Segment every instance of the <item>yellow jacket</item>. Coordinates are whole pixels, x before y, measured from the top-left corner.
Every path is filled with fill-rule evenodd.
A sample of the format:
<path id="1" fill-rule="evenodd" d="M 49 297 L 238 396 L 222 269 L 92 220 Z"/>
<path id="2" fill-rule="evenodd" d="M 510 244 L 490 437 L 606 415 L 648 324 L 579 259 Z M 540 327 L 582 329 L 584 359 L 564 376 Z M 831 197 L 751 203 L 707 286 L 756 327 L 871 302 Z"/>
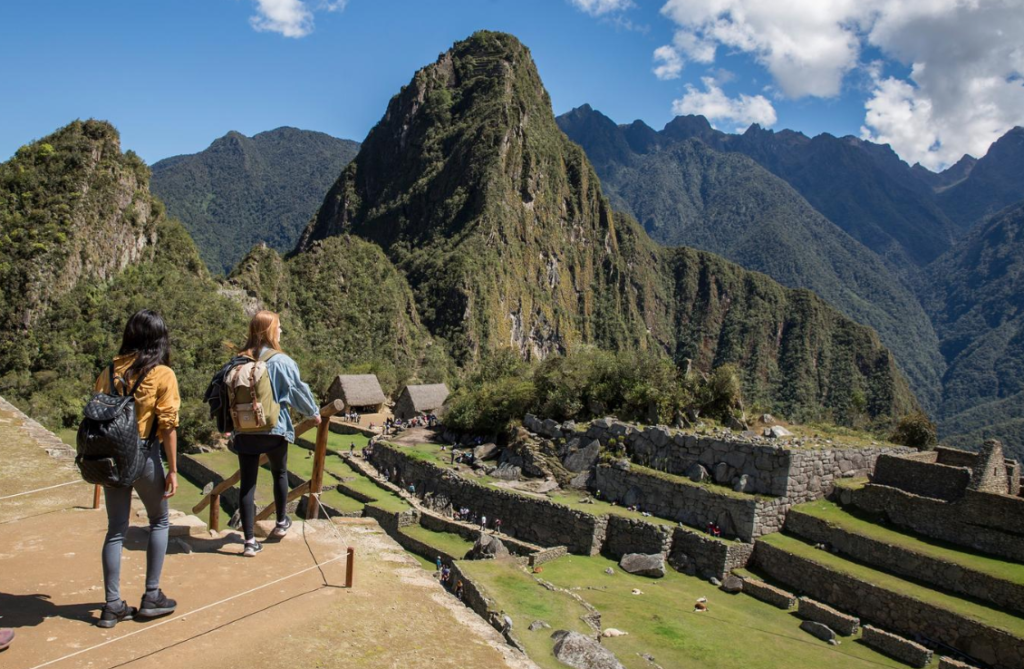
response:
<path id="1" fill-rule="evenodd" d="M 140 437 L 148 437 L 155 416 L 158 423 L 158 434 L 163 431 L 177 427 L 179 422 L 180 398 L 176 376 L 171 368 L 163 365 L 158 365 L 147 374 L 135 394 L 136 405 L 136 415 Z M 127 392 L 135 380 L 130 378 L 128 388 L 122 388 L 120 380 L 136 358 L 134 353 L 114 357 L 114 371 L 118 392 Z M 109 392 L 109 366 L 100 373 L 95 383 L 95 392 Z"/>

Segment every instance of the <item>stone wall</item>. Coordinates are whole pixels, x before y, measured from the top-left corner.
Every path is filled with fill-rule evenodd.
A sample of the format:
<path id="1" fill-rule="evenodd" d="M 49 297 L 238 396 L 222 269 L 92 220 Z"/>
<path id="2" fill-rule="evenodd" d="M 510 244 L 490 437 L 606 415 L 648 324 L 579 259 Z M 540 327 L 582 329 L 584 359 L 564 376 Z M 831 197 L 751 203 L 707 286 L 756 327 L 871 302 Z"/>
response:
<path id="1" fill-rule="evenodd" d="M 947 657 L 940 657 L 938 667 L 938 669 L 978 669 L 973 665 Z"/>
<path id="2" fill-rule="evenodd" d="M 840 553 L 855 560 L 895 574 L 931 584 L 943 589 L 972 597 L 1011 610 L 1024 614 L 1024 584 L 999 579 L 984 573 L 970 570 L 960 565 L 861 535 L 849 533 L 819 518 L 793 510 L 787 516 L 785 529 L 813 543 L 825 543 Z"/>
<path id="3" fill-rule="evenodd" d="M 457 534 L 468 541 L 475 542 L 481 534 L 480 530 L 464 523 L 460 523 L 431 513 L 420 513 L 419 522 L 424 528 L 434 531 Z M 499 537 L 512 554 L 526 556 L 539 552 L 539 547 L 515 539 L 503 534 Z"/>
<path id="4" fill-rule="evenodd" d="M 974 452 L 938 446 L 931 451 L 925 452 L 921 454 L 934 453 L 936 457 L 932 461 L 939 464 L 957 467 L 965 467 L 973 469 L 978 461 L 978 454 Z"/>
<path id="5" fill-rule="evenodd" d="M 602 553 L 617 560 L 626 554 L 632 553 L 653 554 L 667 554 L 672 543 L 672 528 L 667 528 L 663 526 L 621 516 L 609 515 L 605 542 L 602 548 Z"/>
<path id="6" fill-rule="evenodd" d="M 790 610 L 797 604 L 797 600 L 796 596 L 789 592 L 766 583 L 760 580 L 751 578 L 743 578 L 743 587 L 742 592 L 762 601 L 784 610 Z"/>
<path id="7" fill-rule="evenodd" d="M 971 479 L 971 469 L 935 463 L 935 452 L 927 452 L 915 457 L 882 456 L 878 458 L 874 472 L 871 478 L 872 483 L 898 488 L 921 496 L 950 501 L 962 497 Z"/>
<path id="8" fill-rule="evenodd" d="M 821 498 L 830 492 L 837 478 L 867 476 L 872 470 L 879 455 L 914 453 L 913 449 L 897 446 L 857 448 L 813 448 L 784 445 L 758 437 L 751 438 L 724 432 L 713 435 L 701 435 L 672 430 L 664 426 L 648 427 L 642 430 L 630 425 L 609 419 L 600 419 L 592 422 L 586 433 L 588 439 L 597 439 L 604 445 L 613 437 L 623 439 L 628 454 L 634 462 L 680 476 L 687 475 L 694 464 L 700 464 L 719 484 L 736 485 L 743 483 L 741 491 L 786 498 L 795 503 Z M 538 434 L 565 434 L 564 428 L 549 420 L 540 424 L 535 420 L 531 424 L 543 430 Z"/>
<path id="9" fill-rule="evenodd" d="M 836 633 L 845 636 L 855 635 L 860 627 L 860 621 L 857 617 L 844 614 L 829 606 L 816 601 L 807 597 L 799 597 L 798 614 L 801 618 L 826 625 Z"/>
<path id="10" fill-rule="evenodd" d="M 373 450 L 370 461 L 378 470 L 397 470 L 403 485 L 412 483 L 425 505 L 439 511 L 449 510 L 453 507 L 466 507 L 477 513 L 502 520 L 502 532 L 512 537 L 545 547 L 565 545 L 570 552 L 587 555 L 596 554 L 604 542 L 607 518 L 577 511 L 550 501 L 500 490 L 469 481 L 455 473 L 433 464 L 412 458 L 392 447 L 379 443 Z"/>
<path id="11" fill-rule="evenodd" d="M 461 569 L 458 562 L 453 562 L 451 568 L 452 592 L 459 581 L 463 581 L 463 594 L 462 601 L 477 614 L 503 635 L 507 643 L 525 654 L 526 649 L 513 631 L 505 631 L 500 609 L 495 600 L 491 597 L 479 586 L 470 579 Z"/>
<path id="12" fill-rule="evenodd" d="M 964 497 L 953 503 L 915 495 L 896 488 L 872 484 L 852 492 L 852 506 L 872 514 L 883 515 L 891 522 L 921 534 L 1024 563 L 1024 498 L 966 491 Z"/>
<path id="13" fill-rule="evenodd" d="M 602 498 L 623 503 L 637 503 L 645 510 L 661 518 L 678 521 L 695 528 L 705 528 L 708 522 L 716 522 L 726 537 L 737 537 L 745 541 L 780 530 L 789 506 L 785 500 L 761 498 L 750 495 L 734 494 L 716 487 L 662 477 L 636 466 L 626 470 L 608 465 L 599 465 L 595 471 L 593 487 L 601 491 Z"/>
<path id="14" fill-rule="evenodd" d="M 872 584 L 837 571 L 811 560 L 796 556 L 764 542 L 757 542 L 754 553 L 754 563 L 766 576 L 828 604 L 859 616 L 864 621 L 912 637 L 918 634 L 947 645 L 1000 669 L 1024 669 L 1024 642 L 1019 638 L 978 621 Z"/>
<path id="15" fill-rule="evenodd" d="M 865 626 L 862 638 L 862 642 L 880 652 L 915 667 L 923 668 L 932 660 L 932 651 L 921 645 L 898 636 L 870 626 Z"/>
<path id="16" fill-rule="evenodd" d="M 669 564 L 678 571 L 690 575 L 695 575 L 705 578 L 715 577 L 721 580 L 734 569 L 746 567 L 754 548 L 752 544 L 733 541 L 726 541 L 685 528 L 674 529 L 671 547 L 668 558 Z"/>

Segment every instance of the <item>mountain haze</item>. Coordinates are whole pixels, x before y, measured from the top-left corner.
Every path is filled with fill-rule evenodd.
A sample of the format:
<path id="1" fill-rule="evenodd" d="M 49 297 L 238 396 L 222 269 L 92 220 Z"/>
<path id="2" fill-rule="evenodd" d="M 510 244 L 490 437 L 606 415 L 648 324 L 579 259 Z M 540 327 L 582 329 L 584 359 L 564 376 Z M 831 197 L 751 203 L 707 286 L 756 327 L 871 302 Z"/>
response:
<path id="1" fill-rule="evenodd" d="M 253 246 L 263 243 L 280 252 L 290 250 L 340 170 L 354 157 L 360 145 L 356 142 L 332 137 L 323 133 L 283 127 L 249 137 L 233 131 L 215 141 L 205 150 L 196 154 L 175 156 L 153 164 L 152 189 L 166 204 L 169 214 L 182 220 L 197 243 L 204 261 L 214 273 L 227 274 Z"/>
<path id="2" fill-rule="evenodd" d="M 718 253 L 748 269 L 764 272 L 786 286 L 810 289 L 858 322 L 873 326 L 906 370 L 917 395 L 929 408 L 937 405 L 943 362 L 932 326 L 913 293 L 879 257 L 820 214 L 789 185 L 744 155 L 713 150 L 698 131 L 711 129 L 689 117 L 696 130 L 689 139 L 667 141 L 658 136 L 643 135 L 641 125 L 620 126 L 586 105 L 557 118 L 561 129 L 587 151 L 614 206 L 635 216 L 654 240 L 667 245 L 687 245 Z"/>
<path id="3" fill-rule="evenodd" d="M 762 274 L 752 273 L 709 253 L 686 248 L 668 249 L 657 246 L 631 217 L 612 211 L 586 154 L 560 131 L 529 51 L 510 35 L 480 31 L 420 70 L 390 103 L 385 114 L 330 191 L 297 247 L 296 254 L 309 253 L 317 242 L 347 233 L 378 243 L 411 284 L 419 313 L 430 332 L 446 341 L 457 362 L 470 366 L 486 350 L 510 346 L 528 358 L 537 358 L 591 344 L 607 348 L 657 348 L 681 361 L 688 357 L 700 371 L 733 361 L 740 364 L 747 398 L 759 405 L 775 407 L 795 417 L 830 415 L 841 421 L 861 412 L 876 417 L 901 415 L 917 405 L 895 363 L 873 331 L 852 321 L 809 292 L 786 289 Z"/>

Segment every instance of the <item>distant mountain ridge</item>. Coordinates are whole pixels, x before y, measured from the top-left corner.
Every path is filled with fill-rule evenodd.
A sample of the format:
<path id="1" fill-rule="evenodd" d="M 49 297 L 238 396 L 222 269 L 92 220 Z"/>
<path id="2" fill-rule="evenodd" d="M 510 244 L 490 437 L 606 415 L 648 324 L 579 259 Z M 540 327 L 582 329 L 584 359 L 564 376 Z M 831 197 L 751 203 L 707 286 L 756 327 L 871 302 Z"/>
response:
<path id="1" fill-rule="evenodd" d="M 716 134 L 702 117 L 679 117 L 665 131 L 685 139 L 671 140 L 639 123 L 623 127 L 586 105 L 558 118 L 559 126 L 588 153 L 614 206 L 635 216 L 655 241 L 668 245 L 687 245 L 717 253 L 749 269 L 763 272 L 786 286 L 810 289 L 854 319 L 875 328 L 903 365 L 917 394 L 929 408 L 937 408 L 943 363 L 934 329 L 910 288 L 877 256 L 815 210 L 794 188 L 744 155 L 716 150 L 705 139 Z"/>
<path id="2" fill-rule="evenodd" d="M 356 154 L 360 143 L 318 132 L 282 127 L 249 137 L 233 131 L 215 141 L 205 150 L 195 154 L 176 156 L 159 161 L 152 166 L 152 189 L 165 203 L 170 214 L 179 218 L 196 241 L 202 257 L 212 271 L 226 275 L 254 245 L 263 243 L 280 252 L 291 249 L 339 172 Z"/>
<path id="3" fill-rule="evenodd" d="M 862 411 L 873 417 L 901 415 L 917 405 L 893 359 L 873 331 L 850 320 L 808 291 L 788 290 L 761 274 L 747 271 L 712 254 L 686 248 L 666 249 L 655 245 L 634 220 L 611 210 L 587 156 L 560 131 L 529 51 L 509 34 L 480 32 L 459 43 L 417 74 L 391 101 L 384 116 L 367 137 L 357 157 L 343 171 L 297 246 L 296 254 L 310 253 L 320 241 L 349 233 L 377 243 L 410 281 L 423 323 L 448 344 L 457 362 L 470 365 L 486 350 L 511 346 L 525 357 L 541 357 L 587 345 L 614 348 L 658 347 L 681 362 L 688 357 L 699 371 L 734 361 L 741 366 L 746 398 L 759 405 L 776 407 L 794 417 L 830 415 L 841 421 Z"/>
<path id="4" fill-rule="evenodd" d="M 952 220 L 966 231 L 983 219 L 996 213 L 1004 208 L 1024 199 L 1024 127 L 1017 126 L 991 145 L 985 156 L 975 162 L 963 179 L 938 193 L 938 201 Z"/>
<path id="5" fill-rule="evenodd" d="M 957 235 L 957 229 L 934 200 L 931 190 L 888 146 L 877 145 L 852 137 L 838 138 L 824 133 L 811 139 L 801 133 L 788 130 L 776 132 L 753 125 L 743 134 L 729 134 L 715 130 L 703 116 L 678 116 L 671 121 L 659 132 L 639 121 L 620 126 L 626 145 L 631 153 L 644 154 L 660 151 L 677 142 L 695 138 L 718 151 L 744 154 L 792 186 L 819 212 L 865 246 L 884 258 L 895 268 L 905 268 L 911 273 L 948 249 Z M 559 117 L 564 131 L 577 116 L 594 112 L 588 104 Z M 599 157 L 594 163 L 600 173 L 605 173 Z M 624 145 L 616 143 L 620 152 Z"/>

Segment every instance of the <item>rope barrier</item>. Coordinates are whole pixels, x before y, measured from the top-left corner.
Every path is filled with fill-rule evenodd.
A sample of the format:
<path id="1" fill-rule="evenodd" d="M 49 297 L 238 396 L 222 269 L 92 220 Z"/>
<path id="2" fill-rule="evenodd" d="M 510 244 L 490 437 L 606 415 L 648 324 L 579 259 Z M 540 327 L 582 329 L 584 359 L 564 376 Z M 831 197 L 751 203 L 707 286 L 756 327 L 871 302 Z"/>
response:
<path id="1" fill-rule="evenodd" d="M 87 483 L 83 480 L 76 480 L 68 482 L 37 489 L 0 497 L 0 501 L 51 490 L 70 485 L 82 483 Z"/>
<path id="2" fill-rule="evenodd" d="M 298 571 L 286 576 L 198 608 L 148 626 L 142 629 L 103 642 L 95 645 L 37 665 L 30 669 L 41 669 L 128 638 L 157 628 L 188 616 L 194 615 L 206 610 L 234 600 L 257 591 L 273 586 L 300 575 L 320 568 L 336 561 L 347 558 L 346 553 L 326 561 Z"/>

